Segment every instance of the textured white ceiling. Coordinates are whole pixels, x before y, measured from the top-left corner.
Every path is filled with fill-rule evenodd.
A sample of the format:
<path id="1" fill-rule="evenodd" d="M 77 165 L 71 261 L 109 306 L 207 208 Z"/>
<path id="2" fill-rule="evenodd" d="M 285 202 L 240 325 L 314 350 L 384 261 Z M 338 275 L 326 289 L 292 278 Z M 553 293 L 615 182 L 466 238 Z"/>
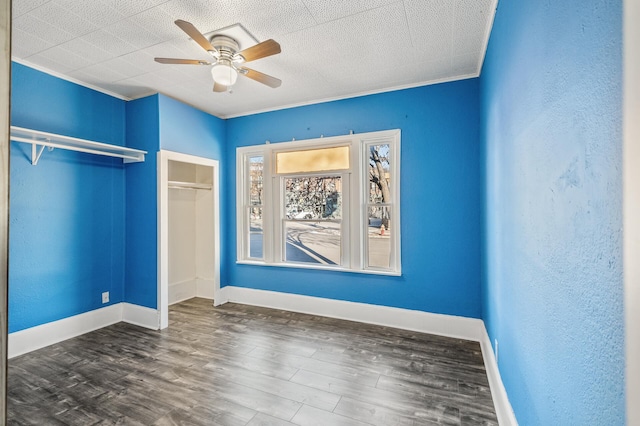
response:
<path id="1" fill-rule="evenodd" d="M 127 99 L 143 97 L 156 92 L 162 93 L 220 117 L 231 117 L 255 112 L 448 80 L 462 79 L 479 75 L 498 0 L 163 0 L 13 0 L 12 56 L 16 61 Z M 272 37 L 282 46 L 282 54 L 250 62 L 247 66 L 279 78 L 284 82 L 279 88 L 273 89 L 241 76 L 230 93 L 213 93 L 209 67 L 188 65 L 162 65 L 152 59 L 157 56 L 209 60 L 209 55 L 173 23 L 177 19 L 190 21 L 204 34 L 239 22 L 261 42 Z"/>

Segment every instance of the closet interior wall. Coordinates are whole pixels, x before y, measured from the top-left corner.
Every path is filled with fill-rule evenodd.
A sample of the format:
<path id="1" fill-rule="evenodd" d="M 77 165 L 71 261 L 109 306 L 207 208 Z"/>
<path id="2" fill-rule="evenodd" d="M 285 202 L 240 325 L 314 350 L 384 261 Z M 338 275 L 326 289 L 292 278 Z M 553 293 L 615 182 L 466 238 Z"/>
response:
<path id="1" fill-rule="evenodd" d="M 213 167 L 174 161 L 169 161 L 169 192 L 168 196 L 169 206 L 168 212 L 169 232 L 169 269 L 169 289 L 168 302 L 172 304 L 195 297 L 200 297 L 213 299 L 215 270 L 214 259 L 213 191 L 211 189 L 213 181 Z"/>

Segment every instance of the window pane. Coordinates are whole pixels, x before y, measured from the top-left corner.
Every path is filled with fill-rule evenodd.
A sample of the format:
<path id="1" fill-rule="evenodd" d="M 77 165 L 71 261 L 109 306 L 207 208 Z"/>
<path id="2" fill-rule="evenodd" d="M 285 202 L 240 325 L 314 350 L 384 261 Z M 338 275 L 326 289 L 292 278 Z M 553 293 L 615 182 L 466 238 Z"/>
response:
<path id="1" fill-rule="evenodd" d="M 390 148 L 389 144 L 374 145 L 368 145 L 369 155 L 369 203 L 391 203 L 390 182 L 391 177 L 390 156 Z"/>
<path id="2" fill-rule="evenodd" d="M 342 184 L 341 177 L 331 176 L 327 177 L 284 178 L 285 192 L 285 214 L 287 219 L 298 220 L 342 219 Z"/>
<path id="3" fill-rule="evenodd" d="M 334 221 L 324 221 L 312 222 L 306 221 L 286 220 L 284 223 L 286 241 L 285 258 L 286 262 L 299 262 L 330 265 L 341 265 L 341 223 Z"/>
<path id="4" fill-rule="evenodd" d="M 338 176 L 327 176 L 323 177 L 311 177 L 289 178 L 283 179 L 285 194 L 285 210 L 286 218 L 284 222 L 285 244 L 285 260 L 291 262 L 300 262 L 336 265 L 341 265 L 341 230 L 342 208 L 342 179 Z"/>
<path id="5" fill-rule="evenodd" d="M 249 179 L 250 183 L 249 198 L 250 205 L 263 205 L 263 180 L 264 160 L 263 156 L 256 156 L 254 157 L 249 157 Z"/>
<path id="6" fill-rule="evenodd" d="M 263 259 L 263 225 L 262 208 L 252 207 L 249 210 L 249 221 L 250 225 L 249 234 L 249 257 L 256 259 Z"/>
<path id="7" fill-rule="evenodd" d="M 368 225 L 367 229 L 368 255 L 367 264 L 369 267 L 386 269 L 390 269 L 391 248 L 390 239 L 391 233 L 396 230 L 390 228 L 390 222 L 391 216 L 389 207 L 378 206 L 376 207 L 369 207 L 368 212 Z"/>
<path id="8" fill-rule="evenodd" d="M 350 165 L 349 160 L 349 146 L 337 147 L 276 153 L 276 173 L 281 174 L 297 173 L 320 172 L 324 171 L 345 170 L 349 169 Z"/>

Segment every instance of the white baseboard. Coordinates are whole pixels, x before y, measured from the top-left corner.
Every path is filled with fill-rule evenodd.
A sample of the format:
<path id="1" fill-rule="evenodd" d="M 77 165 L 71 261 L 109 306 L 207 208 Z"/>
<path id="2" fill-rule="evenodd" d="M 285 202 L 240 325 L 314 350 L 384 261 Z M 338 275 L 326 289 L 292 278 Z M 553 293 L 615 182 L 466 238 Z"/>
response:
<path id="1" fill-rule="evenodd" d="M 196 297 L 210 299 L 214 299 L 214 294 L 215 282 L 213 279 L 196 278 L 174 283 L 170 283 L 168 287 L 168 304 L 171 305 Z"/>
<path id="2" fill-rule="evenodd" d="M 224 286 L 226 287 L 221 287 L 216 293 L 214 300 L 214 306 L 219 306 L 228 302 L 229 302 L 228 293 L 227 289 L 232 288 L 229 286 Z"/>
<path id="3" fill-rule="evenodd" d="M 476 341 L 480 343 L 484 361 L 499 424 L 503 426 L 516 426 L 517 422 L 503 385 L 487 332 L 482 320 L 367 304 L 229 286 L 225 286 L 216 293 L 215 306 L 230 302 L 246 304 L 379 325 Z M 159 312 L 155 309 L 127 303 L 121 303 L 9 334 L 8 343 L 8 358 L 12 358 L 122 321 L 154 330 L 159 329 Z"/>
<path id="4" fill-rule="evenodd" d="M 159 312 L 158 310 L 133 304 L 126 303 L 122 303 L 123 307 L 122 317 L 122 321 L 128 323 L 154 330 L 159 330 Z"/>
<path id="5" fill-rule="evenodd" d="M 478 319 L 430 313 L 422 311 L 412 310 L 338 300 L 284 293 L 237 287 L 225 286 L 221 292 L 226 301 L 322 316 L 379 325 L 476 341 L 480 341 L 484 323 Z"/>
<path id="6" fill-rule="evenodd" d="M 409 330 L 475 341 L 480 343 L 484 361 L 498 420 L 501 426 L 516 426 L 517 422 L 503 385 L 483 320 L 382 306 L 268 291 L 230 286 L 224 286 L 217 294 L 215 305 L 232 302 L 348 320 Z"/>
<path id="7" fill-rule="evenodd" d="M 70 317 L 33 327 L 9 334 L 8 339 L 8 358 L 12 358 L 95 330 L 114 324 L 122 320 L 122 305 L 120 303 Z"/>
<path id="8" fill-rule="evenodd" d="M 215 280 L 211 279 L 197 278 L 196 281 L 196 297 L 208 299 L 214 299 Z"/>
<path id="9" fill-rule="evenodd" d="M 9 334 L 8 339 L 8 358 L 12 358 L 95 330 L 124 321 L 125 322 L 152 329 L 158 329 L 158 311 L 153 309 L 127 303 L 118 303 L 106 307 L 37 326 Z"/>
<path id="10" fill-rule="evenodd" d="M 502 381 L 497 363 L 488 334 L 485 327 L 483 327 L 482 336 L 480 342 L 485 367 L 498 420 L 501 426 L 515 426 L 518 424 L 507 394 L 506 390 Z"/>
<path id="11" fill-rule="evenodd" d="M 196 296 L 197 292 L 197 279 L 192 279 L 174 283 L 170 283 L 168 287 L 168 304 L 170 305 L 184 301 L 192 298 Z"/>

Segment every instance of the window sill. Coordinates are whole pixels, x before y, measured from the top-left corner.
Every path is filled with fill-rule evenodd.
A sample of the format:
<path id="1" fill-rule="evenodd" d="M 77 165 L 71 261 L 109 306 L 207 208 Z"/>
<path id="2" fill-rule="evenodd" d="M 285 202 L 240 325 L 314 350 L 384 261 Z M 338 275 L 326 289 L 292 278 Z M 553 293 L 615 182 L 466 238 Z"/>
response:
<path id="1" fill-rule="evenodd" d="M 269 267 L 280 267 L 296 269 L 317 270 L 331 271 L 345 273 L 351 273 L 371 275 L 393 276 L 397 277 L 402 276 L 401 271 L 366 270 L 360 270 L 338 267 L 314 265 L 308 265 L 288 262 L 276 263 L 270 263 L 254 260 L 237 260 L 235 264 L 242 265 L 264 266 Z"/>

